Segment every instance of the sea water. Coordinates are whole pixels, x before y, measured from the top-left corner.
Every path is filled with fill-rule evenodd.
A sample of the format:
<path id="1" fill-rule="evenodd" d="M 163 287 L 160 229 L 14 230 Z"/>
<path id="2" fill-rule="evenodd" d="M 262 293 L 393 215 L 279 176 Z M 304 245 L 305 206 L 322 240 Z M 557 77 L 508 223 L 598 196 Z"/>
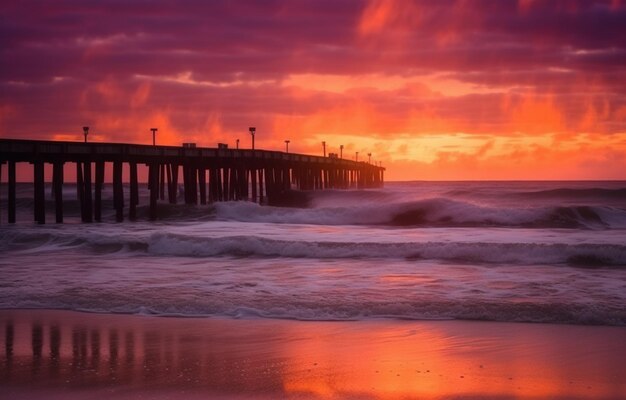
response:
<path id="1" fill-rule="evenodd" d="M 109 184 L 105 189 L 104 223 L 80 224 L 75 186 L 64 185 L 65 224 L 54 224 L 54 199 L 47 199 L 47 225 L 36 225 L 32 216 L 32 185 L 18 185 L 18 224 L 6 224 L 6 185 L 0 191 L 0 308 L 38 308 L 155 315 L 316 320 L 411 319 L 452 319 L 610 325 L 626 326 L 626 182 L 390 182 L 383 189 L 311 191 L 292 207 L 273 207 L 247 202 L 228 202 L 194 206 L 159 204 L 159 221 L 147 222 L 146 192 L 143 188 L 138 222 L 115 223 Z"/>

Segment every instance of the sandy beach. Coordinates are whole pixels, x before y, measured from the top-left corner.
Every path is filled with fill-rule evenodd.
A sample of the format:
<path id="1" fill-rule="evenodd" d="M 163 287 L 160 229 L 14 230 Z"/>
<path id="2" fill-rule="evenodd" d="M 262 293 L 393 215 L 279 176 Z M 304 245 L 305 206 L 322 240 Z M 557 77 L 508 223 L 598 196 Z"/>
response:
<path id="1" fill-rule="evenodd" d="M 544 399 L 617 399 L 626 397 L 626 369 L 622 363 L 626 350 L 626 329 L 619 327 L 607 327 L 456 321 L 407 321 L 309 322 L 257 319 L 175 318 L 37 310 L 1 310 L 0 315 L 3 350 L 0 378 L 5 398 L 121 398 L 125 399 L 146 398 L 169 399 L 198 398 L 294 398 L 302 399 L 369 398 L 376 399 L 521 398 Z"/>

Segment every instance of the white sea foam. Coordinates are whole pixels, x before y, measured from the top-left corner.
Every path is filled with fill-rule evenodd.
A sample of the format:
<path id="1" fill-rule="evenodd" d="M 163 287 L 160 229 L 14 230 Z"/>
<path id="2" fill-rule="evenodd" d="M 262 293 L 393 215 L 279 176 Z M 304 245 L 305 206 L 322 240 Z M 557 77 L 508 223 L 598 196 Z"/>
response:
<path id="1" fill-rule="evenodd" d="M 279 229 L 240 222 L 233 231 L 224 229 L 225 223 L 206 222 L 195 227 L 173 227 L 166 232 L 160 232 L 156 229 L 139 231 L 134 234 L 98 233 L 97 229 L 72 231 L 54 229 L 10 230 L 0 231 L 1 249 L 33 254 L 38 254 L 74 250 L 96 255 L 113 254 L 146 254 L 177 257 L 204 257 L 227 256 L 306 258 L 315 259 L 347 259 L 354 258 L 428 260 L 443 260 L 473 263 L 552 264 L 563 263 L 582 266 L 626 266 L 626 246 L 619 231 L 599 232 L 596 240 L 589 240 L 581 232 L 553 231 L 537 233 L 533 230 L 525 230 L 526 235 L 517 234 L 511 242 L 513 230 L 493 228 L 478 231 L 474 228 L 459 229 L 453 235 L 443 228 L 417 232 L 406 230 L 375 228 L 349 229 L 340 227 L 321 233 L 313 226 L 283 226 Z M 236 234 L 247 230 L 250 234 Z"/>
<path id="2" fill-rule="evenodd" d="M 88 311 L 180 316 L 229 316 L 235 318 L 281 318 L 311 320 L 349 320 L 375 318 L 430 319 L 475 319 L 585 324 L 626 325 L 626 203 L 623 183 L 577 183 L 564 185 L 549 183 L 433 183 L 391 184 L 389 189 L 366 191 L 333 191 L 309 194 L 309 204 L 298 208 L 266 207 L 247 202 L 219 203 L 211 206 L 159 205 L 160 222 L 73 224 L 34 226 L 30 211 L 13 226 L 0 223 L 0 308 L 57 308 Z M 31 204 L 24 188 L 21 204 Z M 72 202 L 67 211 L 78 212 Z M 147 211 L 143 201 L 139 213 Z"/>
<path id="3" fill-rule="evenodd" d="M 55 308 L 87 311 L 172 316 L 227 316 L 235 318 L 276 318 L 306 320 L 353 320 L 377 318 L 412 319 L 482 319 L 486 320 L 589 324 L 626 325 L 626 314 L 623 309 L 626 293 L 623 289 L 624 270 L 602 269 L 588 275 L 586 270 L 544 266 L 494 266 L 443 264 L 421 261 L 409 263 L 399 261 L 351 260 L 335 261 L 324 265 L 310 261 L 264 259 L 187 259 L 174 265 L 171 258 L 136 259 L 133 269 L 123 263 L 124 258 L 90 260 L 74 255 L 58 265 L 55 270 L 40 265 L 26 269 L 21 265 L 7 265 L 2 272 L 13 277 L 11 281 L 5 278 L 3 290 L 0 294 L 0 308 Z M 26 264 L 37 258 L 22 258 Z M 94 270 L 106 272 L 94 275 Z"/>
<path id="4" fill-rule="evenodd" d="M 613 207 L 593 206 L 555 206 L 523 207 L 486 206 L 444 198 L 433 198 L 407 202 L 374 204 L 369 202 L 356 204 L 351 206 L 315 208 L 294 208 L 264 207 L 250 202 L 240 202 L 218 203 L 215 207 L 217 219 L 247 222 L 257 222 L 332 225 L 378 225 L 401 226 L 447 226 L 451 227 L 466 226 L 492 226 L 515 227 L 591 229 L 626 228 L 626 210 Z"/>
<path id="5" fill-rule="evenodd" d="M 398 258 L 444 260 L 467 262 L 529 264 L 558 263 L 568 263 L 582 265 L 619 265 L 626 266 L 626 245 L 608 244 L 553 244 L 531 243 L 499 243 L 477 242 L 470 243 L 428 242 L 403 242 L 389 243 L 367 242 L 319 242 L 275 240 L 252 236 L 234 236 L 223 238 L 205 238 L 191 237 L 172 234 L 155 234 L 150 240 L 148 251 L 153 254 L 173 256 L 193 256 L 206 257 L 226 255 L 331 259 L 348 258 Z"/>

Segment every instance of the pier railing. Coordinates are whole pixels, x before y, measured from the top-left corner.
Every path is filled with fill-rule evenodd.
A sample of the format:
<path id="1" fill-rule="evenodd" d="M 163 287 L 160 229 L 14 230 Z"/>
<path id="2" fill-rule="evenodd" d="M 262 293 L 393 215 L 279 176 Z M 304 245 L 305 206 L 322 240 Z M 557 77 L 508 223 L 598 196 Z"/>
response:
<path id="1" fill-rule="evenodd" d="M 127 181 L 130 185 L 128 219 L 136 220 L 139 198 L 137 165 L 144 164 L 148 167 L 148 186 L 150 193 L 150 220 L 157 219 L 157 200 L 165 200 L 176 205 L 179 195 L 179 168 L 182 168 L 184 204 L 204 204 L 220 201 L 250 201 L 271 205 L 282 204 L 292 190 L 311 190 L 369 188 L 382 187 L 384 179 L 384 168 L 368 163 L 330 157 L 324 157 L 265 150 L 164 146 L 111 143 L 93 143 L 0 139 L 0 172 L 3 165 L 8 164 L 8 181 L 7 206 L 9 223 L 15 223 L 16 207 L 16 164 L 24 161 L 33 165 L 34 203 L 35 221 L 45 224 L 45 192 L 44 171 L 46 164 L 51 165 L 56 222 L 63 222 L 63 201 L 64 163 L 75 163 L 77 194 L 81 210 L 81 218 L 84 222 L 101 221 L 102 211 L 102 188 L 105 181 L 105 164 L 112 163 L 113 200 L 117 221 L 123 221 L 124 214 L 123 164 L 129 164 Z"/>

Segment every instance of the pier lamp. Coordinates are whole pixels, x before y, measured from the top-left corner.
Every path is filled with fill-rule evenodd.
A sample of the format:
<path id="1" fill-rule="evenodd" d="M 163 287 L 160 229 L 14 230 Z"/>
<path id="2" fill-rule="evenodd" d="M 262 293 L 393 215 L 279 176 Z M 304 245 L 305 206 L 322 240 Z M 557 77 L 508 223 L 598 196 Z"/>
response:
<path id="1" fill-rule="evenodd" d="M 340 145 L 340 159 L 342 159 L 342 156 L 344 145 Z"/>
<path id="2" fill-rule="evenodd" d="M 241 140 L 237 139 L 236 140 L 236 149 L 239 149 L 239 141 Z"/>
<path id="3" fill-rule="evenodd" d="M 290 140 L 286 140 L 284 141 L 286 145 L 286 153 L 290 152 L 289 151 L 289 146 Z"/>
<path id="4" fill-rule="evenodd" d="M 156 144 L 155 139 L 156 132 L 159 130 L 156 128 L 150 128 L 150 129 L 152 132 L 153 146 L 157 145 Z"/>
<path id="5" fill-rule="evenodd" d="M 368 154 L 368 163 L 371 164 L 371 157 L 372 153 L 368 153 L 367 156 Z"/>
<path id="6" fill-rule="evenodd" d="M 84 140 L 85 143 L 87 143 L 87 139 L 89 128 L 88 126 L 83 126 Z"/>
<path id="7" fill-rule="evenodd" d="M 326 142 L 324 141 L 322 141 L 323 149 L 323 156 L 326 157 Z"/>
<path id="8" fill-rule="evenodd" d="M 255 134 L 256 128 L 254 127 L 249 127 L 249 131 L 251 135 L 252 139 L 252 148 L 254 151 L 255 147 Z"/>
<path id="9" fill-rule="evenodd" d="M 358 162 L 358 158 L 359 152 L 356 152 L 355 161 Z"/>

